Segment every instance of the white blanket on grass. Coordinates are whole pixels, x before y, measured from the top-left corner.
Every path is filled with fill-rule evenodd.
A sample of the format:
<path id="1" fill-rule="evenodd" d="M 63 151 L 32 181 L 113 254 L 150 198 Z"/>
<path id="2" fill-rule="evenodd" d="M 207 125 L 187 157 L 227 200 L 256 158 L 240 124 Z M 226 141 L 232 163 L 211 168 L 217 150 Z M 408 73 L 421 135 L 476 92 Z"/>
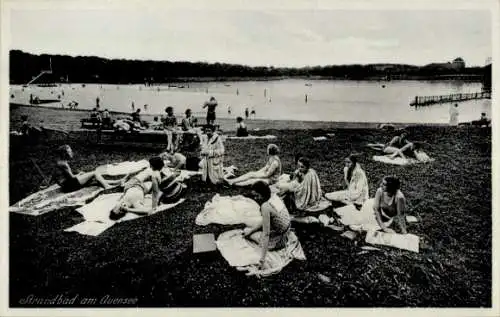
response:
<path id="1" fill-rule="evenodd" d="M 142 160 L 140 161 L 127 161 L 123 162 L 104 165 L 97 168 L 99 172 L 100 172 L 104 175 L 115 176 L 119 176 L 129 174 L 133 174 L 138 172 L 144 169 L 149 167 L 149 162 L 146 160 Z"/>
<path id="2" fill-rule="evenodd" d="M 242 230 L 238 229 L 222 233 L 218 238 L 216 242 L 217 247 L 230 266 L 235 267 L 239 270 L 243 271 L 247 271 L 246 275 L 252 275 L 262 277 L 278 273 L 294 259 L 302 260 L 306 260 L 305 254 L 297 237 L 293 231 L 289 231 L 287 244 L 285 248 L 279 250 L 267 252 L 263 268 L 259 268 L 259 262 L 261 255 L 261 250 L 260 246 L 243 237 Z"/>
<path id="3" fill-rule="evenodd" d="M 245 137 L 231 136 L 225 136 L 225 139 L 241 140 L 252 139 L 274 139 L 278 138 L 274 135 L 267 135 L 261 136 L 249 135 Z"/>
<path id="4" fill-rule="evenodd" d="M 85 221 L 64 230 L 67 232 L 76 232 L 85 235 L 97 236 L 117 223 L 136 219 L 145 216 L 141 216 L 133 213 L 128 213 L 122 218 L 116 221 L 109 219 L 109 215 L 111 211 L 116 205 L 123 193 L 114 193 L 100 196 L 92 202 L 75 210 L 84 216 Z M 181 199 L 177 203 L 160 205 L 155 211 L 154 214 L 174 207 L 183 202 L 185 200 Z M 151 195 L 146 195 L 144 202 L 146 206 L 151 206 Z"/>
<path id="5" fill-rule="evenodd" d="M 395 165 L 403 166 L 417 164 L 433 162 L 435 160 L 433 159 L 428 157 L 428 156 L 424 159 L 423 160 L 419 160 L 412 158 L 400 158 L 402 157 L 391 158 L 387 156 L 383 155 L 379 156 L 373 156 L 373 160 L 378 162 Z"/>
<path id="6" fill-rule="evenodd" d="M 206 203 L 204 208 L 196 217 L 195 222 L 197 225 L 204 226 L 212 223 L 225 225 L 242 224 L 246 224 L 253 223 L 252 220 L 261 217 L 259 205 L 253 200 L 242 195 L 232 196 L 221 196 L 217 193 L 212 199 Z"/>
<path id="7" fill-rule="evenodd" d="M 334 210 L 341 217 L 340 222 L 345 225 L 349 226 L 350 229 L 356 231 L 367 231 L 366 243 L 385 245 L 412 251 L 418 253 L 419 237 L 412 234 L 406 234 L 388 233 L 377 231 L 381 229 L 376 220 L 373 208 L 374 198 L 367 200 L 359 211 L 352 205 L 348 205 Z M 390 225 L 393 220 L 386 222 L 386 225 Z"/>
<path id="8" fill-rule="evenodd" d="M 12 212 L 35 216 L 41 215 L 52 211 L 67 207 L 81 206 L 90 201 L 100 194 L 104 189 L 98 186 L 93 186 L 85 187 L 74 192 L 68 193 L 62 192 L 60 186 L 56 184 L 45 189 L 32 194 L 8 208 L 10 212 Z"/>

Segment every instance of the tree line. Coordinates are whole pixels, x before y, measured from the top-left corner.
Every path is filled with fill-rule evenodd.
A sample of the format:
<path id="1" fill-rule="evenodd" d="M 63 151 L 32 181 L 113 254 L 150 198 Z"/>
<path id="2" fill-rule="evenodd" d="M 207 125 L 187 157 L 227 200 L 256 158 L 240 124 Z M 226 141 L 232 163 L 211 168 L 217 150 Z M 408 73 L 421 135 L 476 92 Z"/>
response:
<path id="1" fill-rule="evenodd" d="M 458 70 L 452 69 L 400 64 L 333 65 L 297 68 L 283 67 L 254 67 L 244 65 L 221 63 L 157 61 L 144 60 L 109 59 L 92 56 L 82 56 L 52 55 L 46 54 L 36 55 L 17 50 L 11 50 L 9 55 L 11 84 L 24 84 L 30 81 L 42 71 L 52 70 L 51 75 L 40 78 L 40 82 L 57 82 L 127 84 L 154 84 L 185 81 L 223 80 L 243 80 L 248 79 L 259 80 L 294 77 L 315 78 L 349 79 L 353 80 L 372 79 L 436 79 L 448 76 L 463 76 L 470 79 L 481 80 L 489 74 L 486 67 L 469 67 Z"/>

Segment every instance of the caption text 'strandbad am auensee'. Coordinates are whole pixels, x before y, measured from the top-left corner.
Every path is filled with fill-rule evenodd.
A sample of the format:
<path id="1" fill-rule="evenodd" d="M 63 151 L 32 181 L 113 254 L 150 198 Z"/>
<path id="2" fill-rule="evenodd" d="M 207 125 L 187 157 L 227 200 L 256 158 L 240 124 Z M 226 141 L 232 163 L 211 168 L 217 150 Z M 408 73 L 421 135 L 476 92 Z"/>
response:
<path id="1" fill-rule="evenodd" d="M 70 296 L 62 295 L 60 294 L 53 297 L 42 297 L 31 294 L 19 300 L 19 305 L 45 306 L 60 305 L 129 305 L 136 305 L 138 301 L 138 298 L 132 298 L 114 297 L 109 295 L 105 295 L 101 297 L 83 297 L 78 295 Z"/>

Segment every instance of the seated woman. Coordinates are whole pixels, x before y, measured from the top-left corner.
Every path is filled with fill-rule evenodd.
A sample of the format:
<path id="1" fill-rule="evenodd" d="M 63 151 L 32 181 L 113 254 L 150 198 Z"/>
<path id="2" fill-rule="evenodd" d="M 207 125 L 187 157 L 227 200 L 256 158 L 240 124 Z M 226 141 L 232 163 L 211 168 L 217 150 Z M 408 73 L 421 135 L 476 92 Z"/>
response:
<path id="1" fill-rule="evenodd" d="M 246 126 L 242 117 L 237 117 L 236 120 L 237 121 L 236 134 L 237 137 L 247 137 L 248 135 L 248 131 Z"/>
<path id="2" fill-rule="evenodd" d="M 292 178 L 289 182 L 283 183 L 278 183 L 279 195 L 283 196 L 288 209 L 292 212 L 299 210 L 304 211 L 311 207 L 316 206 L 322 198 L 322 192 L 319 178 L 315 170 L 310 167 L 310 163 L 308 159 L 304 157 L 300 157 L 297 161 L 297 169 L 293 174 Z"/>
<path id="3" fill-rule="evenodd" d="M 165 175 L 165 171 L 162 171 L 164 163 L 161 157 L 154 157 L 149 160 L 150 167 L 136 175 L 124 184 L 124 193 L 119 200 L 111 212 L 110 217 L 111 220 L 118 220 L 128 212 L 144 215 L 153 213 L 160 203 L 170 203 L 178 201 L 184 193 L 185 186 L 175 181 L 177 175 L 173 173 L 169 175 Z M 152 205 L 147 207 L 144 203 L 145 194 L 152 193 Z"/>
<path id="4" fill-rule="evenodd" d="M 185 118 L 183 118 L 181 123 L 183 132 L 184 131 L 191 131 L 195 128 L 196 128 L 197 123 L 197 119 L 196 118 L 192 116 L 192 112 L 191 109 L 187 109 L 185 112 Z"/>
<path id="5" fill-rule="evenodd" d="M 345 204 L 354 204 L 358 210 L 369 197 L 369 188 L 367 178 L 365 173 L 357 161 L 357 157 L 351 154 L 350 156 L 345 159 L 344 176 L 344 181 L 347 186 L 347 190 L 338 191 L 324 194 L 326 199 L 341 202 Z"/>
<path id="6" fill-rule="evenodd" d="M 123 180 L 110 181 L 106 181 L 99 172 L 96 171 L 74 175 L 68 161 L 73 158 L 73 151 L 69 145 L 63 145 L 57 149 L 59 156 L 59 158 L 56 163 L 57 168 L 56 171 L 57 175 L 56 178 L 59 185 L 60 185 L 63 192 L 72 192 L 83 188 L 93 180 L 95 180 L 103 187 L 107 189 L 120 184 Z"/>
<path id="7" fill-rule="evenodd" d="M 242 186 L 248 186 L 253 184 L 259 181 L 261 181 L 269 185 L 275 184 L 278 180 L 282 172 L 282 167 L 281 162 L 278 156 L 279 150 L 278 146 L 274 144 L 269 144 L 267 148 L 267 153 L 269 157 L 267 163 L 264 167 L 257 171 L 249 172 L 243 175 L 233 179 L 226 179 L 226 181 L 229 185 Z"/>
<path id="8" fill-rule="evenodd" d="M 373 206 L 376 221 L 383 231 L 394 233 L 393 229 L 389 228 L 395 218 L 401 233 L 406 234 L 407 233 L 405 216 L 406 202 L 405 198 L 400 189 L 400 181 L 397 177 L 391 176 L 385 176 L 375 195 Z"/>
<path id="9" fill-rule="evenodd" d="M 160 154 L 160 156 L 163 160 L 167 161 L 166 165 L 170 168 L 177 169 L 184 169 L 186 166 L 186 157 L 182 154 L 177 152 L 175 153 L 163 152 L 165 153 Z"/>
<path id="10" fill-rule="evenodd" d="M 269 186 L 265 182 L 259 181 L 252 185 L 252 194 L 253 198 L 260 206 L 262 218 L 254 222 L 251 226 L 244 229 L 243 233 L 246 238 L 260 245 L 262 251 L 259 264 L 262 268 L 268 251 L 281 249 L 286 247 L 288 233 L 291 226 L 291 217 L 286 207 L 279 197 L 271 194 Z"/>

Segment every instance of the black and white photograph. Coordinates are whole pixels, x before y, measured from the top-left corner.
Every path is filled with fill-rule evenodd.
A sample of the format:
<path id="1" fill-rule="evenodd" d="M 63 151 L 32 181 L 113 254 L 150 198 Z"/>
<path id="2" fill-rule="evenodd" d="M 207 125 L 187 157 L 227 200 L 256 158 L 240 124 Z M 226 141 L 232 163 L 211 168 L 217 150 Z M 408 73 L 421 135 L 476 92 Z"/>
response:
<path id="1" fill-rule="evenodd" d="M 0 3 L 2 18 L 2 122 L 4 157 L 2 167 L 5 298 L 0 315 L 42 313 L 41 309 L 74 309 L 71 314 L 113 308 L 131 312 L 138 308 L 173 308 L 321 308 L 324 313 L 338 313 L 348 308 L 368 314 L 387 308 L 467 308 L 469 316 L 499 316 L 494 255 L 496 214 L 494 201 L 493 142 L 498 119 L 493 84 L 497 54 L 499 1 L 334 1 L 326 3 L 319 1 L 155 1 L 5 0 Z"/>

